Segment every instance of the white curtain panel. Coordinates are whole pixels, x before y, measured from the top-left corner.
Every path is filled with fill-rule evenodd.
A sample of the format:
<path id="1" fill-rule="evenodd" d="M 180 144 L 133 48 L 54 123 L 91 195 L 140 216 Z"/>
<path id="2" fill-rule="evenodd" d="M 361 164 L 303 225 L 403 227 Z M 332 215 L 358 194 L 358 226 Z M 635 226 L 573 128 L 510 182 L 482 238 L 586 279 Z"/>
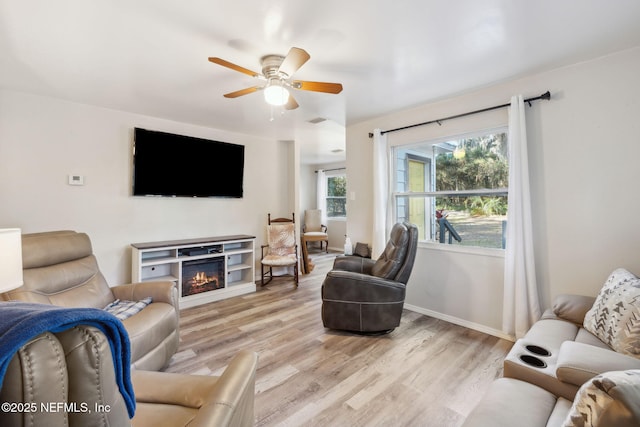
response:
<path id="1" fill-rule="evenodd" d="M 389 178 L 390 164 L 388 145 L 386 136 L 381 133 L 380 129 L 374 129 L 373 148 L 373 203 L 372 258 L 377 259 L 382 253 L 386 245 L 387 236 L 390 229 L 390 223 L 392 219 Z"/>
<path id="2" fill-rule="evenodd" d="M 327 195 L 327 182 L 326 173 L 322 170 L 317 170 L 317 180 L 316 184 L 317 186 L 317 193 L 316 209 L 321 209 L 321 223 L 327 225 L 327 214 L 326 209 L 325 202 Z"/>
<path id="3" fill-rule="evenodd" d="M 525 108 L 522 95 L 512 97 L 509 113 L 509 180 L 508 219 L 506 231 L 505 267 L 504 276 L 503 331 L 508 334 L 520 338 L 528 331 L 532 324 L 540 318 L 541 314 L 535 271 L 529 178 L 525 113 Z"/>

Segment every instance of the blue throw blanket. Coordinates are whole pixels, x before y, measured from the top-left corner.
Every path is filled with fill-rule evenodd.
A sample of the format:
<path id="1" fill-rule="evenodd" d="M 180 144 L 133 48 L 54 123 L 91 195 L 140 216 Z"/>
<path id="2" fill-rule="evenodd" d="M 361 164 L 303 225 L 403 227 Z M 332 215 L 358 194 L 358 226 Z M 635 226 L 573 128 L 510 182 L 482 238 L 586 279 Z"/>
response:
<path id="1" fill-rule="evenodd" d="M 94 326 L 102 331 L 109 341 L 115 368 L 116 380 L 127 407 L 129 418 L 133 417 L 135 410 L 135 398 L 130 375 L 130 344 L 128 335 L 121 322 L 114 316 L 100 309 L 88 308 L 65 308 L 49 305 L 18 302 L 0 302 L 0 389 L 10 361 L 16 352 L 31 339 L 47 331 L 54 333 L 63 331 L 78 325 Z"/>

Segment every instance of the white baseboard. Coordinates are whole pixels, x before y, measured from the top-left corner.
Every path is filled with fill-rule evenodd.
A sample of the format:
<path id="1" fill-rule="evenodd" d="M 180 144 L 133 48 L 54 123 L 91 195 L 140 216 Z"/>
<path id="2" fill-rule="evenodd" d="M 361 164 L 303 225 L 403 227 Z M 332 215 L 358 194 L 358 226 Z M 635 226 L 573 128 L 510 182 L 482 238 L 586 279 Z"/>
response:
<path id="1" fill-rule="evenodd" d="M 452 316 L 444 314 L 431 310 L 405 303 L 403 308 L 412 311 L 445 321 L 490 335 L 513 342 L 515 342 L 515 338 L 499 330 Z"/>

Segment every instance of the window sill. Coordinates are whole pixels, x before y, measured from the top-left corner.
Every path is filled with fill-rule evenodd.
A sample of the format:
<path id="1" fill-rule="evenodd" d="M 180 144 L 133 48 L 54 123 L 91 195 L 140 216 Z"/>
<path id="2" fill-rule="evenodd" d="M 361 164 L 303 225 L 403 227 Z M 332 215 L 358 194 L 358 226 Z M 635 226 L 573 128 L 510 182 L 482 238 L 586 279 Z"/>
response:
<path id="1" fill-rule="evenodd" d="M 347 218 L 345 217 L 328 217 L 327 219 L 327 223 L 328 222 L 334 221 L 345 222 Z"/>
<path id="2" fill-rule="evenodd" d="M 505 249 L 489 248 L 477 247 L 454 245 L 438 243 L 434 242 L 422 241 L 418 243 L 418 247 L 431 250 L 475 255 L 496 257 L 497 258 L 504 258 L 505 254 Z"/>

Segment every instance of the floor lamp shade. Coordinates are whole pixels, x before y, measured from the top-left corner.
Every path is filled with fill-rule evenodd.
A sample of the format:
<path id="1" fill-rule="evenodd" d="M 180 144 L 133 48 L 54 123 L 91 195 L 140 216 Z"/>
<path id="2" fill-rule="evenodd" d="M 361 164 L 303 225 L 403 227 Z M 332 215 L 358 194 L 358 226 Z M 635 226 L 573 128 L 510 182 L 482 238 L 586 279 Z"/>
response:
<path id="1" fill-rule="evenodd" d="M 0 229 L 0 292 L 5 292 L 19 287 L 23 285 L 22 264 L 21 230 L 17 228 L 11 229 Z"/>

